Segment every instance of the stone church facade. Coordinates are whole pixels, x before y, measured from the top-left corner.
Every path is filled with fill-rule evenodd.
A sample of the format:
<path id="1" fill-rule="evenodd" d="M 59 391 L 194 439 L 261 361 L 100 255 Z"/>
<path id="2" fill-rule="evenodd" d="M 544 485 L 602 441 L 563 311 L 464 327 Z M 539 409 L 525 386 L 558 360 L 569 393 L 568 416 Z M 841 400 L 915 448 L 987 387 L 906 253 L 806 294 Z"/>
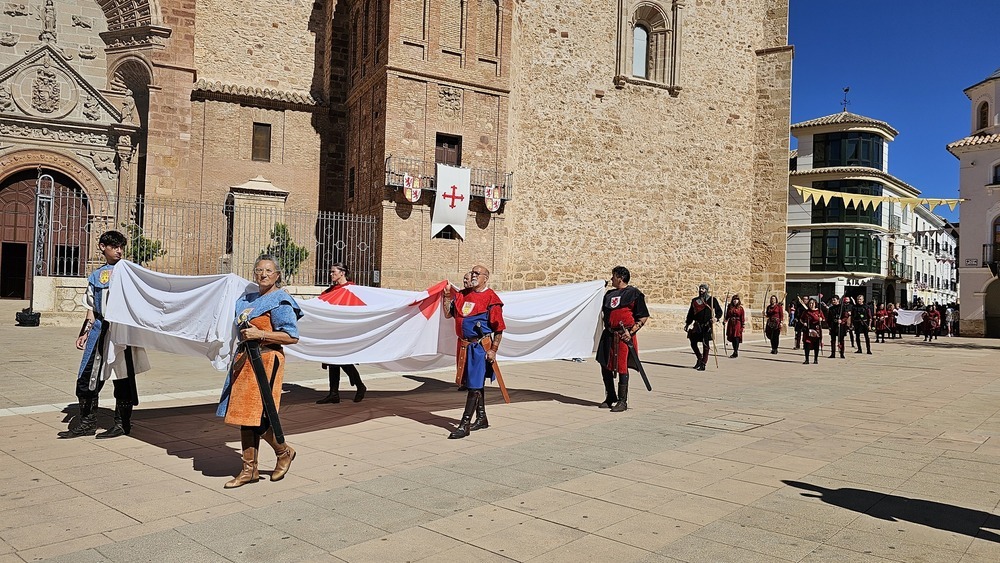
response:
<path id="1" fill-rule="evenodd" d="M 717 294 L 741 291 L 752 307 L 783 284 L 792 48 L 787 44 L 788 0 L 392 0 L 59 0 L 26 0 L 5 4 L 0 29 L 0 204 L 16 184 L 23 201 L 40 164 L 71 192 L 84 194 L 88 215 L 121 213 L 113 203 L 135 196 L 222 203 L 237 193 L 300 212 L 336 211 L 376 217 L 368 280 L 386 287 L 419 289 L 445 277 L 456 279 L 476 262 L 489 266 L 500 289 L 520 289 L 606 277 L 615 264 L 632 268 L 634 281 L 674 324 L 699 282 L 709 281 Z M 429 236 L 437 161 L 472 168 L 472 196 L 465 239 Z M 495 185 L 504 202 L 494 213 L 484 205 L 483 191 Z M 415 203 L 403 196 L 402 183 L 409 176 L 424 192 Z M 236 189 L 255 177 L 266 177 L 270 189 Z M 54 72 L 60 95 L 36 85 Z M 60 109 L 44 112 L 37 104 L 57 98 Z"/>

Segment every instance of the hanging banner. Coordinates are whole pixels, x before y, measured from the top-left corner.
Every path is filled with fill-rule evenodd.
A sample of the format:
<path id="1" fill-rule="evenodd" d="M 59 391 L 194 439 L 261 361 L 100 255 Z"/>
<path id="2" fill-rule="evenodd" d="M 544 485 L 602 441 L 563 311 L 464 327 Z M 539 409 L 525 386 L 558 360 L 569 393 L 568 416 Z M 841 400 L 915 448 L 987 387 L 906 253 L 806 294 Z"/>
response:
<path id="1" fill-rule="evenodd" d="M 484 188 L 484 195 L 486 207 L 492 214 L 498 211 L 502 202 L 501 191 L 498 187 L 492 185 Z"/>
<path id="2" fill-rule="evenodd" d="M 406 200 L 412 203 L 418 202 L 421 196 L 421 191 L 419 181 L 419 179 L 411 176 L 408 174 L 404 174 L 403 185 L 403 193 Z"/>
<path id="3" fill-rule="evenodd" d="M 792 187 L 805 201 L 811 198 L 817 204 L 821 205 L 833 198 L 841 198 L 845 205 L 853 205 L 873 209 L 882 203 L 896 203 L 904 207 L 908 210 L 920 205 L 927 205 L 931 212 L 937 205 L 946 205 L 953 211 L 956 205 L 966 200 L 961 198 L 946 199 L 942 198 L 912 198 L 870 195 L 863 195 L 831 191 L 793 185 Z"/>
<path id="4" fill-rule="evenodd" d="M 437 164 L 436 190 L 430 235 L 432 238 L 443 230 L 446 226 L 451 226 L 461 239 L 465 240 L 465 228 L 471 193 L 471 169 Z"/>

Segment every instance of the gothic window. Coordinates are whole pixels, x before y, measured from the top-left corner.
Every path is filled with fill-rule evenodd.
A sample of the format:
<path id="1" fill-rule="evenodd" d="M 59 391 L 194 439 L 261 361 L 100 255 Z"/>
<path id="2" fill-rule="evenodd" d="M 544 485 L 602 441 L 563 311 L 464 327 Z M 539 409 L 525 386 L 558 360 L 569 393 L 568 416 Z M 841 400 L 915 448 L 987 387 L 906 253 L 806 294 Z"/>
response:
<path id="1" fill-rule="evenodd" d="M 644 85 L 652 84 L 668 87 L 673 95 L 680 89 L 678 82 L 680 63 L 681 15 L 683 3 L 678 0 L 632 0 L 623 2 L 624 6 L 619 23 L 619 39 L 616 84 L 620 87 L 629 82 Z"/>
<path id="2" fill-rule="evenodd" d="M 482 55 L 493 56 L 498 56 L 499 4 L 498 0 L 479 0 L 479 12 L 477 24 L 479 38 L 478 45 L 478 53 Z"/>
<path id="3" fill-rule="evenodd" d="M 977 125 L 976 129 L 979 130 L 984 129 L 990 126 L 989 119 L 989 106 L 988 102 L 982 102 L 979 106 L 978 110 L 977 121 Z"/>
<path id="4" fill-rule="evenodd" d="M 633 47 L 632 76 L 648 80 L 649 75 L 648 71 L 651 65 L 649 45 L 649 30 L 642 24 L 636 24 L 633 29 Z"/>

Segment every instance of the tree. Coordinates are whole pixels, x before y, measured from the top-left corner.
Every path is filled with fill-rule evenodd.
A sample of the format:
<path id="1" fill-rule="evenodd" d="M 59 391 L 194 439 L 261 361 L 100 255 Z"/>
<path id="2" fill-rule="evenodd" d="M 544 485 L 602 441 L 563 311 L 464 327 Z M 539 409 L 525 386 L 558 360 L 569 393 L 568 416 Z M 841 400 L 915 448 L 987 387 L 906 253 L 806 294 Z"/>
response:
<path id="1" fill-rule="evenodd" d="M 125 252 L 126 259 L 141 265 L 145 265 L 159 257 L 167 254 L 167 250 L 162 248 L 162 242 L 144 237 L 141 226 L 131 223 L 122 223 L 121 226 L 125 229 L 128 242 Z"/>
<path id="2" fill-rule="evenodd" d="M 297 245 L 292 239 L 286 224 L 282 223 L 276 223 L 270 233 L 271 243 L 261 252 L 275 257 L 285 278 L 293 276 L 297 273 L 301 264 L 309 257 L 309 252 L 306 247 Z"/>

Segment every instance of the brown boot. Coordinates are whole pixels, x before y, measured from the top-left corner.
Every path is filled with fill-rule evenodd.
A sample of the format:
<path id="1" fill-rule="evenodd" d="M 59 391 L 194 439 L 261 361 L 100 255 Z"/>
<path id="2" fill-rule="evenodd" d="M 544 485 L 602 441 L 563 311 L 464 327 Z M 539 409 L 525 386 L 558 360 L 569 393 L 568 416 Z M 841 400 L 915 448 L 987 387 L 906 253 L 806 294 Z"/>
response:
<path id="1" fill-rule="evenodd" d="M 275 453 L 277 458 L 275 466 L 269 479 L 273 482 L 281 480 L 285 475 L 290 467 L 292 461 L 294 460 L 296 453 L 294 449 L 286 443 L 278 444 L 275 436 L 273 430 L 269 428 L 261 437 L 271 446 Z"/>
<path id="2" fill-rule="evenodd" d="M 225 484 L 223 488 L 230 489 L 240 487 L 246 484 L 255 483 L 260 480 L 257 461 L 257 454 L 259 442 L 259 438 L 252 429 L 245 428 L 241 428 L 241 443 L 243 450 L 242 458 L 243 462 L 243 469 L 236 477 Z"/>

